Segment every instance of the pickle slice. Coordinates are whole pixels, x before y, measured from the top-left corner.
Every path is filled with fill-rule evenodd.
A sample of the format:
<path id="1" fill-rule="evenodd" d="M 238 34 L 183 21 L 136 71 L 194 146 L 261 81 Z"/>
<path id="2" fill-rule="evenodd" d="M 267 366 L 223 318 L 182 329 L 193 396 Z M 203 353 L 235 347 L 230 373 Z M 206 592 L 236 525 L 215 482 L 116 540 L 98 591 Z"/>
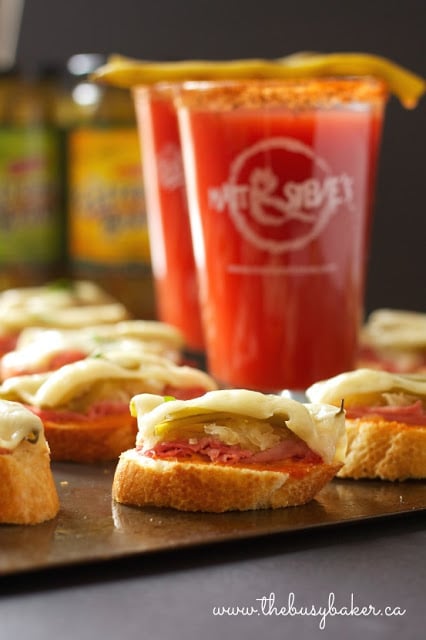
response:
<path id="1" fill-rule="evenodd" d="M 325 54 L 309 52 L 300 52 L 285 57 L 268 60 L 259 58 L 223 61 L 193 60 L 186 60 L 174 62 L 165 62 L 138 60 L 118 55 L 111 55 L 106 64 L 95 71 L 90 77 L 95 81 L 125 88 L 129 88 L 140 85 L 150 85 L 162 82 L 180 82 L 192 80 L 232 80 L 254 78 L 288 78 L 292 79 L 323 76 L 335 77 L 346 76 L 371 76 L 379 78 L 386 83 L 391 93 L 398 97 L 402 104 L 407 108 L 414 108 L 425 91 L 426 83 L 424 78 L 383 57 L 362 53 L 337 53 Z"/>

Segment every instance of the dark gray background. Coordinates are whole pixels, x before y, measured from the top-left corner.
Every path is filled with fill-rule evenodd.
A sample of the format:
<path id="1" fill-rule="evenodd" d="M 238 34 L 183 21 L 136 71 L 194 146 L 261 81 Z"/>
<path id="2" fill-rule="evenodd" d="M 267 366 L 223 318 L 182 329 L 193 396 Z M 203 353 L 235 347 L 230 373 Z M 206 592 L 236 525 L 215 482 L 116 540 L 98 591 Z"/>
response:
<path id="1" fill-rule="evenodd" d="M 63 64 L 70 55 L 81 52 L 119 53 L 140 58 L 155 59 L 265 57 L 285 55 L 299 50 L 334 51 L 363 51 L 386 56 L 422 75 L 426 75 L 426 1 L 420 0 L 120 0 L 27 0 L 24 10 L 21 34 L 18 46 L 18 61 L 31 72 L 41 65 L 53 63 Z M 415 111 L 407 111 L 392 97 L 388 107 L 383 139 L 376 200 L 376 210 L 368 272 L 366 310 L 386 306 L 426 311 L 426 216 L 424 190 L 426 183 L 425 158 L 425 99 Z"/>

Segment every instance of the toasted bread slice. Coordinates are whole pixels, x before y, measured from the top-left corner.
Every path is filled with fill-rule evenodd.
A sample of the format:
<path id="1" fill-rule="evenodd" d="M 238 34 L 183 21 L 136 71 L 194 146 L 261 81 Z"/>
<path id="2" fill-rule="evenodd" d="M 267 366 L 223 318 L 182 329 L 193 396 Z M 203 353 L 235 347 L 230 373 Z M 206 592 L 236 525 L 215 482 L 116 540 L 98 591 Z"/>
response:
<path id="1" fill-rule="evenodd" d="M 134 449 L 121 454 L 113 482 L 113 498 L 119 503 L 142 506 L 170 507 L 185 511 L 222 512 L 233 510 L 243 511 L 247 510 L 286 507 L 304 504 L 313 499 L 323 486 L 332 479 L 342 464 L 304 463 L 289 465 L 289 470 L 299 466 L 299 473 L 285 473 L 285 464 L 282 471 L 254 469 L 223 465 L 148 458 Z"/>
<path id="2" fill-rule="evenodd" d="M 346 460 L 344 465 L 337 475 L 344 478 L 349 477 L 357 479 L 364 478 L 378 478 L 391 481 L 400 480 L 426 478 L 426 427 L 410 425 L 382 420 L 364 418 L 362 419 L 346 420 L 346 428 L 348 443 Z"/>
<path id="3" fill-rule="evenodd" d="M 51 471 L 49 449 L 42 432 L 36 444 L 23 440 L 12 452 L 0 454 L 0 523 L 17 524 L 37 524 L 53 518 L 57 515 L 59 508 L 59 501 L 53 476 Z"/>
<path id="4" fill-rule="evenodd" d="M 128 413 L 121 413 L 83 420 L 56 421 L 44 418 L 44 427 L 51 451 L 52 460 L 59 461 L 70 461 L 88 463 L 118 459 L 119 454 L 134 445 L 137 429 L 136 420 Z"/>
<path id="5" fill-rule="evenodd" d="M 426 376 L 422 374 L 402 374 L 365 368 L 343 373 L 333 378 L 316 383 L 306 390 L 307 395 L 313 402 L 328 402 L 337 405 L 344 401 L 346 416 L 345 424 L 347 439 L 347 449 L 345 463 L 337 476 L 348 478 L 378 478 L 390 481 L 426 478 Z"/>

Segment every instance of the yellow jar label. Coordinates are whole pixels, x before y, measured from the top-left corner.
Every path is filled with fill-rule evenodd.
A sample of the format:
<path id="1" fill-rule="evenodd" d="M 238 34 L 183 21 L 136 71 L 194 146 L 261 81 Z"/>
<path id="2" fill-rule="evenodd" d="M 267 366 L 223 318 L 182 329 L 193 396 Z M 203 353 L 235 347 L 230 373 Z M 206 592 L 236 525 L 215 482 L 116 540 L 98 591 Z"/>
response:
<path id="1" fill-rule="evenodd" d="M 69 249 L 71 260 L 85 263 L 141 265 L 149 263 L 149 244 L 146 217 L 139 141 L 137 131 L 134 127 L 107 128 L 87 128 L 78 128 L 69 135 Z"/>

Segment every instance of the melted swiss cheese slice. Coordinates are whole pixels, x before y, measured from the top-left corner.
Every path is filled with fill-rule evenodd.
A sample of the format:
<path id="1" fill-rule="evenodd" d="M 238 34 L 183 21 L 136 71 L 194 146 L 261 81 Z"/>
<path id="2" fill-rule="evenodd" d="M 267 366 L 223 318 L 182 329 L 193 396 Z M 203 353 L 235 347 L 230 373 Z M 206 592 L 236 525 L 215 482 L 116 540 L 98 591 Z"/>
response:
<path id="1" fill-rule="evenodd" d="M 224 414 L 241 417 L 247 420 L 246 430 L 250 430 L 250 421 L 276 425 L 280 422 L 305 442 L 312 450 L 320 455 L 325 462 L 343 462 L 346 446 L 344 414 L 334 407 L 321 404 L 305 404 L 277 395 L 267 395 L 254 391 L 239 389 L 210 391 L 200 397 L 188 401 L 172 400 L 165 401 L 163 397 L 150 394 L 140 394 L 131 399 L 131 411 L 138 419 L 138 435 L 137 442 L 145 449 L 149 449 L 159 442 L 167 440 L 167 431 L 163 426 L 169 424 L 173 429 L 173 422 L 178 420 L 185 433 L 185 417 L 190 422 L 194 420 L 194 416 L 199 416 L 199 421 L 210 425 L 216 422 L 215 417 L 220 422 Z M 161 434 L 156 428 L 161 425 Z"/>
<path id="2" fill-rule="evenodd" d="M 21 404 L 13 401 L 0 400 L 0 449 L 3 448 L 12 451 L 26 438 L 30 436 L 36 441 L 35 434 L 38 436 L 43 432 L 43 425 L 41 419 Z"/>
<path id="3" fill-rule="evenodd" d="M 53 284 L 29 287 L 21 287 L 8 289 L 0 293 L 0 310 L 23 308 L 25 307 L 42 308 L 47 305 L 52 308 L 61 308 L 79 305 L 92 305 L 109 303 L 114 301 L 111 296 L 104 291 L 95 283 L 88 281 L 75 280 L 68 285 Z"/>
<path id="4" fill-rule="evenodd" d="M 141 386 L 147 386 L 151 389 L 157 389 L 161 393 L 165 385 L 177 387 L 200 387 L 207 390 L 217 388 L 212 378 L 202 371 L 188 366 L 178 366 L 166 359 L 159 356 L 147 354 L 140 358 L 137 354 L 119 352 L 115 354 L 110 353 L 108 357 L 92 357 L 64 366 L 53 372 L 12 377 L 4 381 L 0 388 L 0 398 L 18 400 L 42 408 L 64 407 L 69 401 L 88 391 L 100 382 L 114 383 L 118 389 L 127 381 L 140 382 Z"/>
<path id="5" fill-rule="evenodd" d="M 88 305 L 69 307 L 60 307 L 56 308 L 47 306 L 41 307 L 20 308 L 10 309 L 4 312 L 0 307 L 0 322 L 3 330 L 16 331 L 29 326 L 72 328 L 85 327 L 89 325 L 104 323 L 114 323 L 122 320 L 128 316 L 128 312 L 121 303 L 109 303 L 111 304 Z"/>
<path id="6" fill-rule="evenodd" d="M 370 369 L 359 369 L 353 371 L 340 374 L 327 380 L 317 382 L 307 389 L 306 394 L 309 400 L 313 402 L 322 402 L 339 405 L 343 399 L 346 407 L 356 406 L 372 406 L 376 404 L 380 404 L 383 394 L 401 394 L 417 398 L 426 399 L 426 374 L 400 374 Z"/>
<path id="7" fill-rule="evenodd" d="M 18 331 L 28 326 L 43 326 L 71 328 L 84 327 L 95 324 L 112 323 L 127 319 L 129 314 L 125 307 L 93 283 L 84 281 L 73 281 L 70 286 L 48 285 L 37 287 L 25 287 L 6 290 L 0 294 L 0 326 L 2 332 Z"/>
<path id="8" fill-rule="evenodd" d="M 162 329 L 148 328 L 146 332 L 131 326 L 127 332 L 125 328 L 117 326 L 128 322 L 76 330 L 69 330 L 32 328 L 25 330 L 18 340 L 17 349 L 9 352 L 2 357 L 0 367 L 3 375 L 9 371 L 22 372 L 40 371 L 48 368 L 53 357 L 68 351 L 78 351 L 87 356 L 96 352 L 106 354 L 123 352 L 123 359 L 126 354 L 134 360 L 143 358 L 146 354 L 166 356 L 176 361 L 179 359 L 181 343 L 173 333 Z"/>
<path id="9" fill-rule="evenodd" d="M 388 309 L 379 309 L 371 313 L 366 324 L 363 329 L 362 336 L 362 340 L 364 344 L 381 349 L 401 350 L 404 349 L 414 350 L 419 349 L 426 349 L 426 313 Z"/>
<path id="10" fill-rule="evenodd" d="M 159 321 L 139 320 L 124 320 L 113 325 L 95 326 L 89 328 L 88 332 L 101 338 L 107 339 L 130 338 L 138 339 L 147 342 L 160 342 L 176 348 L 182 347 L 184 340 L 182 333 L 176 328 L 168 324 Z"/>

